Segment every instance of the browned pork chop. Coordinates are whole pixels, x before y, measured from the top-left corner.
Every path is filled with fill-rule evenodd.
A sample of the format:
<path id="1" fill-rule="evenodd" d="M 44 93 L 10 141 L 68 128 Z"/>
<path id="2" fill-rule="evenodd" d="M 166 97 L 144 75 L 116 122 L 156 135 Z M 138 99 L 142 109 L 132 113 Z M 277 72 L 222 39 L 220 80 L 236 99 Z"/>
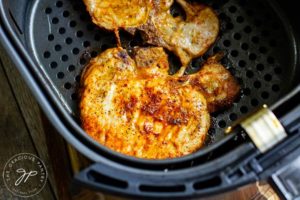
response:
<path id="1" fill-rule="evenodd" d="M 156 159 L 162 159 L 179 157 L 192 153 L 202 147 L 210 126 L 210 120 L 209 111 L 214 111 L 224 106 L 224 102 L 231 103 L 238 92 L 237 89 L 222 92 L 224 85 L 232 85 L 227 88 L 239 88 L 232 75 L 212 57 L 198 73 L 181 77 L 168 76 L 168 63 L 167 56 L 162 48 L 135 48 L 133 60 L 123 48 L 108 49 L 100 55 L 92 60 L 82 77 L 82 85 L 80 107 L 82 127 L 90 136 L 100 143 L 112 149 L 121 153 L 141 158 Z M 212 86 L 213 81 L 218 83 Z"/>
<path id="2" fill-rule="evenodd" d="M 142 30 L 148 43 L 159 46 L 164 47 L 173 52 L 180 58 L 183 66 L 186 66 L 194 58 L 203 55 L 216 40 L 219 32 L 219 21 L 215 13 L 211 8 L 200 3 L 189 3 L 185 0 L 176 0 L 175 1 L 181 5 L 186 14 L 186 19 L 182 19 L 180 16 L 176 17 L 172 16 L 170 9 L 174 2 L 173 0 L 154 0 L 154 8 L 151 13 L 147 23 L 133 30 Z"/>
<path id="3" fill-rule="evenodd" d="M 93 21 L 95 24 L 108 30 L 115 30 L 121 28 L 125 28 L 136 27 L 141 25 L 145 23 L 148 19 L 149 14 L 152 8 L 152 1 L 150 0 L 92 0 L 83 0 L 87 8 L 87 9 L 91 16 Z"/>

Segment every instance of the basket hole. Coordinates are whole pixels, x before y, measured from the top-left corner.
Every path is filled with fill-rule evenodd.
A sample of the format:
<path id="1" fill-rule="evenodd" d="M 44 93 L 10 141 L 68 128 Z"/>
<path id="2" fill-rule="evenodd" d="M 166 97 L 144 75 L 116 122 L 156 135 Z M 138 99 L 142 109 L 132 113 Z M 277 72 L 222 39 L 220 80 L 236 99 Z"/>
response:
<path id="1" fill-rule="evenodd" d="M 77 25 L 76 21 L 70 21 L 69 26 L 73 28 L 74 27 Z"/>
<path id="2" fill-rule="evenodd" d="M 68 82 L 64 84 L 64 88 L 68 90 L 71 89 L 72 85 L 72 84 Z"/>
<path id="3" fill-rule="evenodd" d="M 254 74 L 253 72 L 249 70 L 249 71 L 246 72 L 246 76 L 249 78 L 253 78 Z"/>
<path id="4" fill-rule="evenodd" d="M 236 19 L 237 22 L 239 23 L 243 23 L 244 22 L 244 18 L 242 16 L 238 16 Z"/>
<path id="5" fill-rule="evenodd" d="M 68 56 L 66 55 L 62 55 L 61 60 L 65 62 L 68 61 Z"/>
<path id="6" fill-rule="evenodd" d="M 54 35 L 53 34 L 49 34 L 48 37 L 48 41 L 53 41 L 54 39 Z"/>
<path id="7" fill-rule="evenodd" d="M 54 61 L 50 63 L 50 67 L 53 69 L 57 67 L 58 66 L 57 62 Z"/>
<path id="8" fill-rule="evenodd" d="M 58 7 L 59 8 L 63 6 L 63 2 L 61 1 L 57 1 L 56 3 L 56 7 Z"/>
<path id="9" fill-rule="evenodd" d="M 251 33 L 252 31 L 251 27 L 250 26 L 246 26 L 244 29 L 244 32 L 247 33 Z"/>
<path id="10" fill-rule="evenodd" d="M 223 43 L 224 46 L 226 47 L 230 47 L 231 43 L 230 40 L 225 40 Z"/>
<path id="11" fill-rule="evenodd" d="M 270 81 L 272 80 L 272 75 L 270 74 L 266 74 L 264 77 L 265 80 L 269 82 Z"/>
<path id="12" fill-rule="evenodd" d="M 63 13 L 63 17 L 69 17 L 70 14 L 69 11 L 65 10 Z"/>
<path id="13" fill-rule="evenodd" d="M 252 60 L 256 60 L 257 56 L 256 54 L 252 53 L 249 55 L 249 59 Z"/>
<path id="14" fill-rule="evenodd" d="M 81 78 L 80 74 L 79 76 L 78 74 L 75 78 L 75 80 L 78 84 L 80 82 Z"/>
<path id="15" fill-rule="evenodd" d="M 251 101 L 251 105 L 255 107 L 256 106 L 258 106 L 259 102 L 257 99 L 252 99 Z"/>
<path id="16" fill-rule="evenodd" d="M 260 63 L 258 65 L 257 63 L 256 69 L 259 71 L 263 71 L 264 69 L 264 65 Z"/>
<path id="17" fill-rule="evenodd" d="M 69 45 L 72 44 L 73 41 L 72 38 L 68 37 L 69 38 L 66 38 L 65 42 L 67 42 L 65 43 Z"/>
<path id="18" fill-rule="evenodd" d="M 272 91 L 277 92 L 281 89 L 280 88 L 279 85 L 275 84 L 272 86 Z"/>
<path id="19" fill-rule="evenodd" d="M 246 113 L 248 112 L 248 108 L 246 106 L 242 106 L 240 109 L 241 113 L 245 114 Z"/>
<path id="20" fill-rule="evenodd" d="M 63 79 L 65 75 L 64 74 L 63 72 L 58 72 L 57 75 L 58 80 L 59 79 Z"/>
<path id="21" fill-rule="evenodd" d="M 226 126 L 226 122 L 224 120 L 220 120 L 222 121 L 219 121 L 218 126 L 221 128 L 225 128 Z"/>
<path id="22" fill-rule="evenodd" d="M 83 36 L 83 32 L 81 31 L 77 31 L 76 34 L 77 37 L 79 38 Z"/>
<path id="23" fill-rule="evenodd" d="M 72 51 L 73 54 L 75 55 L 79 54 L 80 50 L 77 48 L 73 48 Z"/>
<path id="24" fill-rule="evenodd" d="M 234 13 L 236 12 L 237 8 L 234 6 L 230 6 L 229 8 L 229 12 Z"/>
<path id="25" fill-rule="evenodd" d="M 175 1 L 171 7 L 170 10 L 171 15 L 175 18 L 178 17 L 183 18 L 181 19 L 186 20 L 186 13 L 180 4 Z"/>
<path id="26" fill-rule="evenodd" d="M 71 65 L 68 67 L 68 71 L 71 72 L 75 70 L 75 66 L 74 65 Z"/>
<path id="27" fill-rule="evenodd" d="M 52 20 L 53 25 L 54 24 L 58 24 L 59 20 L 57 17 L 54 17 Z"/>
<path id="28" fill-rule="evenodd" d="M 253 86 L 258 89 L 262 86 L 261 85 L 260 81 L 255 81 L 253 85 L 255 85 Z"/>
<path id="29" fill-rule="evenodd" d="M 57 44 L 56 46 L 55 44 L 55 48 L 54 46 L 55 51 L 60 51 L 62 49 L 61 45 Z"/>
<path id="30" fill-rule="evenodd" d="M 83 44 L 84 47 L 89 47 L 90 46 L 90 42 L 88 41 L 84 41 Z"/>
<path id="31" fill-rule="evenodd" d="M 59 27 L 59 32 L 60 34 L 64 34 L 66 31 L 66 29 L 62 27 L 60 29 Z"/>
<path id="32" fill-rule="evenodd" d="M 244 67 L 246 66 L 246 62 L 244 60 L 240 60 L 238 63 L 239 67 L 243 68 Z"/>
<path id="33" fill-rule="evenodd" d="M 237 120 L 238 117 L 237 114 L 233 113 L 232 112 L 229 116 L 230 120 L 233 121 Z"/>
<path id="34" fill-rule="evenodd" d="M 262 91 L 261 97 L 264 99 L 268 99 L 269 97 L 269 93 L 265 91 L 263 93 Z"/>
<path id="35" fill-rule="evenodd" d="M 48 7 L 45 9 L 45 13 L 47 14 L 51 14 L 52 13 L 52 9 Z"/>
<path id="36" fill-rule="evenodd" d="M 239 40 L 241 39 L 241 34 L 237 33 L 234 34 L 234 39 Z"/>
<path id="37" fill-rule="evenodd" d="M 45 51 L 43 55 L 45 59 L 46 57 L 46 59 L 49 58 L 50 58 L 51 54 L 49 51 Z"/>

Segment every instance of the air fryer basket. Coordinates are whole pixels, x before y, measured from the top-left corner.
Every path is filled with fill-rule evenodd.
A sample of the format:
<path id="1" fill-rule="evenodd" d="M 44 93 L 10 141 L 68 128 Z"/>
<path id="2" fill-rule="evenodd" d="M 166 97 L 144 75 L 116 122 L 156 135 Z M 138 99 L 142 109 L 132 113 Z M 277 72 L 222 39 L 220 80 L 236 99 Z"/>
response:
<path id="1" fill-rule="evenodd" d="M 217 12 L 222 23 L 222 29 L 220 37 L 216 43 L 206 55 L 210 55 L 219 51 L 225 51 L 227 57 L 222 61 L 238 79 L 243 89 L 241 98 L 229 109 L 213 116 L 213 126 L 210 133 L 211 138 L 210 142 L 218 141 L 224 137 L 224 128 L 228 125 L 254 108 L 265 103 L 269 105 L 278 100 L 281 94 L 290 89 L 295 74 L 294 51 L 292 38 L 288 36 L 283 24 L 270 9 L 265 9 L 263 3 L 258 1 L 232 1 L 224 2 L 212 5 Z M 41 1 L 36 6 L 35 11 L 31 16 L 31 22 L 28 27 L 26 37 L 28 48 L 47 77 L 49 82 L 60 98 L 67 111 L 77 116 L 77 91 L 81 71 L 91 58 L 108 48 L 116 46 L 115 38 L 113 33 L 104 31 L 93 25 L 82 1 L 59 1 L 49 4 L 49 1 Z M 136 37 L 130 38 L 127 34 L 122 34 L 123 44 L 127 47 L 131 45 L 141 45 L 140 38 Z M 195 72 L 201 65 L 201 58 L 192 63 L 189 72 Z M 287 81 L 285 77 L 292 77 Z"/>
<path id="2" fill-rule="evenodd" d="M 201 58 L 195 59 L 190 65 L 186 73 L 195 73 L 207 57 L 219 51 L 225 51 L 225 57 L 222 62 L 238 80 L 242 87 L 241 95 L 231 108 L 227 109 L 212 116 L 213 125 L 209 132 L 209 136 L 206 147 L 191 155 L 176 159 L 159 161 L 138 159 L 119 154 L 95 142 L 85 134 L 79 125 L 78 112 L 78 98 L 77 93 L 81 72 L 90 59 L 108 48 L 117 46 L 113 33 L 105 31 L 93 25 L 91 20 L 81 0 L 64 0 L 54 1 L 42 0 L 36 1 L 0 0 L 1 7 L 1 26 L 6 27 L 0 33 L 7 36 L 2 38 L 10 54 L 15 57 L 16 64 L 48 117 L 70 144 L 97 163 L 76 176 L 80 182 L 94 188 L 122 194 L 147 197 L 184 197 L 196 195 L 206 195 L 226 190 L 270 175 L 276 168 L 269 169 L 277 160 L 271 159 L 267 160 L 260 155 L 245 133 L 225 135 L 224 129 L 238 119 L 264 104 L 272 105 L 299 83 L 298 45 L 295 39 L 294 33 L 288 21 L 273 1 L 248 0 L 200 1 L 213 7 L 221 20 L 221 32 L 219 38 L 210 50 Z M 121 32 L 122 44 L 129 50 L 135 45 L 145 45 L 138 34 L 134 36 Z M 264 155 L 271 157 L 279 148 L 290 147 L 286 152 L 294 150 L 298 146 L 292 146 L 291 142 L 299 139 L 299 135 L 293 135 L 285 143 Z M 172 70 L 176 66 L 176 62 L 172 62 Z M 178 12 L 175 5 L 172 13 Z"/>

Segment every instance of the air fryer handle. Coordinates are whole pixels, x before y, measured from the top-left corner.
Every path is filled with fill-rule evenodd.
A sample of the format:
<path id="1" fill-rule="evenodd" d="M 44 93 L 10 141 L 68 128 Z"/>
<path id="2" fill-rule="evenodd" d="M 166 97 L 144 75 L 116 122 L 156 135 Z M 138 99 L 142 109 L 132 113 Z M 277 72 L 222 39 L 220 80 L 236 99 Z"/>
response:
<path id="1" fill-rule="evenodd" d="M 229 133 L 235 130 L 240 129 L 245 131 L 251 139 L 259 151 L 264 154 L 292 135 L 296 131 L 300 128 L 300 84 L 295 89 L 283 98 L 276 103 L 270 107 L 264 105 L 259 109 L 252 113 L 226 129 L 226 132 Z"/>
<path id="2" fill-rule="evenodd" d="M 300 155 L 298 158 L 284 167 L 274 173 L 271 178 L 270 182 L 274 189 L 281 198 L 282 199 L 286 200 L 290 200 L 299 199 L 300 197 Z"/>
<path id="3" fill-rule="evenodd" d="M 121 170 L 117 170 L 114 166 L 109 167 L 101 163 L 94 163 L 78 173 L 74 177 L 74 183 L 80 186 L 91 188 L 93 188 L 100 191 L 104 191 L 122 194 L 134 194 L 138 192 L 137 186 L 137 182 L 143 179 L 142 177 L 137 178 L 130 172 L 125 172 Z"/>
<path id="4" fill-rule="evenodd" d="M 280 145 L 275 146 L 272 151 L 263 156 L 262 159 L 264 163 L 269 162 L 269 167 L 264 171 L 273 171 L 271 176 L 270 176 L 269 180 L 275 191 L 279 194 L 281 199 L 290 200 L 298 199 L 300 196 L 300 84 L 295 89 L 279 101 L 272 106 L 270 108 L 276 116 L 281 123 L 285 130 L 288 136 Z M 275 172 L 270 168 L 276 169 Z"/>
<path id="5" fill-rule="evenodd" d="M 292 134 L 300 128 L 300 85 L 298 85 L 295 89 L 283 98 L 273 105 L 270 108 L 277 117 L 287 132 L 288 134 Z"/>

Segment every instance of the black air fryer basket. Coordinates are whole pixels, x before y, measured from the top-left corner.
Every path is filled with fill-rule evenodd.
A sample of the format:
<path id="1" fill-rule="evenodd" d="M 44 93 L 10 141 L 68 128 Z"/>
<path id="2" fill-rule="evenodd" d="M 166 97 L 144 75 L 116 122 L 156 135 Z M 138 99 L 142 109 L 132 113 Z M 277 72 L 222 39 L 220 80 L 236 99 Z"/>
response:
<path id="1" fill-rule="evenodd" d="M 65 139 L 83 154 L 96 163 L 76 175 L 75 180 L 79 183 L 94 189 L 122 195 L 149 198 L 155 197 L 172 199 L 211 195 L 226 191 L 259 180 L 272 180 L 284 194 L 286 198 L 299 195 L 299 178 L 294 174 L 299 170 L 296 163 L 293 167 L 292 162 L 300 153 L 300 89 L 299 36 L 291 24 L 290 20 L 274 1 L 247 0 L 199 1 L 213 7 L 217 13 L 221 22 L 221 32 L 217 41 L 204 57 L 195 59 L 190 65 L 186 73 L 194 73 L 208 56 L 220 51 L 226 52 L 223 63 L 239 81 L 242 87 L 241 95 L 231 108 L 212 116 L 213 124 L 204 148 L 192 154 L 181 158 L 165 160 L 145 160 L 119 154 L 95 142 L 81 129 L 77 109 L 78 102 L 77 93 L 81 71 L 90 59 L 108 48 L 116 46 L 114 35 L 98 28 L 93 24 L 81 0 L 61 0 L 57 1 L 43 0 L 0 0 L 0 40 L 15 63 L 40 105 L 49 119 Z M 266 144 L 268 149 L 263 150 L 250 135 L 244 122 L 251 121 L 264 112 L 271 116 L 275 117 L 270 110 L 276 115 L 284 129 L 285 138 L 278 137 L 275 141 Z M 122 44 L 128 49 L 138 45 L 144 45 L 139 34 L 132 36 L 121 32 Z M 173 15 L 182 14 L 176 5 L 172 9 Z M 233 130 L 228 134 L 224 133 L 229 127 Z M 176 62 L 172 62 L 172 68 L 176 67 Z M 275 125 L 267 128 L 273 130 Z M 288 179 L 289 185 L 285 184 Z"/>

